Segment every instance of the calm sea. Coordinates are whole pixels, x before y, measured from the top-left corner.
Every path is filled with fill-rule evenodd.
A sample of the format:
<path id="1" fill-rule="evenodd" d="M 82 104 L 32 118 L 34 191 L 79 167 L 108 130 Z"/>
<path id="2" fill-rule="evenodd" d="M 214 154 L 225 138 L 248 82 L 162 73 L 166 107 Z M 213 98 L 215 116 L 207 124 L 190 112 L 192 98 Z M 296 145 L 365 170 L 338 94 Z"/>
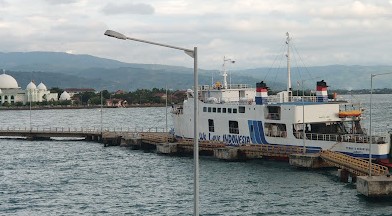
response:
<path id="1" fill-rule="evenodd" d="M 0 139 L 0 215 L 189 215 L 193 213 L 193 159 L 186 157 L 171 157 L 120 147 L 105 147 L 101 144 L 90 142 L 65 140 L 49 141 L 33 141 Z M 392 201 L 369 201 L 357 193 L 354 185 L 338 182 L 334 170 L 324 171 L 309 171 L 292 168 L 287 163 L 270 161 L 224 162 L 209 157 L 200 159 L 200 211 L 202 215 L 392 215 Z M 135 128 L 165 128 L 165 108 L 130 108 L 126 109 L 103 109 L 103 127 L 122 129 Z M 100 111 L 96 109 L 86 110 L 32 110 L 31 123 L 32 127 L 100 128 Z M 376 129 L 388 129 L 392 116 L 392 95 L 374 95 L 373 114 L 373 123 Z M 1 127 L 30 127 L 30 111 L 1 111 Z M 369 101 L 368 95 L 355 96 L 366 108 Z M 364 122 L 364 126 L 368 127 L 368 117 Z M 173 124 L 169 116 L 169 126 Z M 369 108 L 364 113 L 368 114 Z"/>

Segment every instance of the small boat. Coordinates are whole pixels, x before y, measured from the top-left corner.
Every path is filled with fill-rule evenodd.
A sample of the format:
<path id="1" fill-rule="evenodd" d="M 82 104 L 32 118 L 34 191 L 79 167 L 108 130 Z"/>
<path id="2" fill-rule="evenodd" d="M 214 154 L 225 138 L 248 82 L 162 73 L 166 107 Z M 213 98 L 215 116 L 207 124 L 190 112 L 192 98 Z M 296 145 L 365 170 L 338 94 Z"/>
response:
<path id="1" fill-rule="evenodd" d="M 361 116 L 362 113 L 361 110 L 353 110 L 349 111 L 340 111 L 339 113 L 339 117 L 342 118 L 353 117 L 357 117 Z"/>

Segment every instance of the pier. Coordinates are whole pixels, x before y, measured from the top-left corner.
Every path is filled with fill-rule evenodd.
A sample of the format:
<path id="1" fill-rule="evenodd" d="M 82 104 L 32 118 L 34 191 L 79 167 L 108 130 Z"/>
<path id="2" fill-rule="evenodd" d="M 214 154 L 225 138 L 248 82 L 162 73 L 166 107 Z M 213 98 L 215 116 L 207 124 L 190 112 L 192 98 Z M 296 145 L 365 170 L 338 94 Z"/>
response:
<path id="1" fill-rule="evenodd" d="M 270 145 L 266 144 L 260 145 L 256 145 L 250 144 L 238 146 L 226 146 L 223 142 L 215 141 L 199 141 L 199 147 L 200 155 L 211 156 L 226 161 L 240 161 L 263 158 L 272 159 L 276 159 L 288 161 L 290 165 L 301 168 L 312 169 L 316 169 L 328 167 L 335 167 L 339 169 L 338 174 L 340 181 L 344 182 L 348 182 L 350 176 L 352 183 L 356 182 L 358 192 L 368 197 L 392 197 L 392 180 L 387 167 L 378 164 L 372 163 L 370 167 L 369 161 L 329 150 L 322 150 L 318 153 L 307 154 L 303 154 L 303 148 L 295 146 Z M 105 147 L 112 146 L 123 146 L 142 150 L 155 151 L 159 154 L 178 156 L 185 156 L 193 154 L 193 139 L 186 139 L 176 138 L 162 129 L 154 128 L 142 129 L 106 129 L 101 131 L 100 129 L 70 128 L 0 128 L 0 137 L 7 138 L 25 138 L 29 140 L 49 140 L 53 138 L 74 138 L 89 141 L 103 143 Z M 367 176 L 370 171 L 371 177 Z"/>

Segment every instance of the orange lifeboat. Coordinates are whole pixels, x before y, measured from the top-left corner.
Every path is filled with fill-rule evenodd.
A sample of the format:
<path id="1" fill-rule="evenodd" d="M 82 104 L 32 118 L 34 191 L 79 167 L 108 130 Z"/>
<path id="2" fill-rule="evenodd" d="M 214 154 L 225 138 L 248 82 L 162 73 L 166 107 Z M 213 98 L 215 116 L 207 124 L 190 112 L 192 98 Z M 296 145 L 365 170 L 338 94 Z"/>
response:
<path id="1" fill-rule="evenodd" d="M 340 111 L 339 113 L 339 117 L 341 118 L 352 117 L 356 117 L 361 116 L 361 113 L 363 113 L 359 110 L 352 110 L 350 111 Z"/>

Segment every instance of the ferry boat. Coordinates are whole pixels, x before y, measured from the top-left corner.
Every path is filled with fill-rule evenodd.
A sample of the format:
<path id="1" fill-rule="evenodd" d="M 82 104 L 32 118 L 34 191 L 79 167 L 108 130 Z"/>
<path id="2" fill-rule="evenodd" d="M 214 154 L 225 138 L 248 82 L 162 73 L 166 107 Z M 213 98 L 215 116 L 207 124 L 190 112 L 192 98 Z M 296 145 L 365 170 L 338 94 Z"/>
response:
<path id="1" fill-rule="evenodd" d="M 223 142 L 227 145 L 234 146 L 253 144 L 262 145 L 267 144 L 305 147 L 307 153 L 314 153 L 324 149 L 341 152 L 358 158 L 369 158 L 369 143 L 371 138 L 371 158 L 381 161 L 388 160 L 390 152 L 390 135 L 386 133 L 379 135 L 370 135 L 361 125 L 361 109 L 351 109 L 351 105 L 337 101 L 328 99 L 327 84 L 324 80 L 316 82 L 316 96 L 293 96 L 291 85 L 290 62 L 290 38 L 287 32 L 287 72 L 288 76 L 287 89 L 274 95 L 268 95 L 268 85 L 262 81 L 256 84 L 256 89 L 246 84 L 228 84 L 225 66 L 226 59 L 224 57 L 223 72 L 223 83 L 217 82 L 213 85 L 203 85 L 198 87 L 199 93 L 196 97 L 191 89 L 187 89 L 187 96 L 182 105 L 173 106 L 172 113 L 174 124 L 174 133 L 176 137 L 189 138 L 194 138 L 193 122 L 194 118 L 194 100 L 197 100 L 198 111 L 198 122 L 199 140 L 209 140 Z"/>

